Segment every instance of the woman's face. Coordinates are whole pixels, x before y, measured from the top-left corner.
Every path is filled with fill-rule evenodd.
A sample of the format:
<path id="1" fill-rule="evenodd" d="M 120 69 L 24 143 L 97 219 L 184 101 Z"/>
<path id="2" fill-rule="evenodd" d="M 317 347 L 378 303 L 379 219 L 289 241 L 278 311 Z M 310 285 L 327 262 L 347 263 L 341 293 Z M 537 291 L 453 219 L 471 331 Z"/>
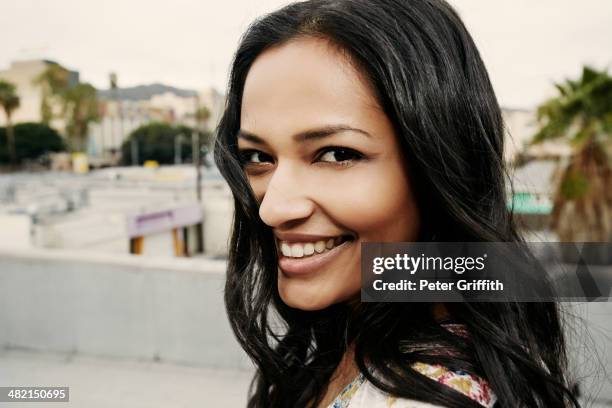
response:
<path id="1" fill-rule="evenodd" d="M 257 57 L 248 74 L 244 88 L 238 144 L 249 181 L 260 203 L 259 216 L 274 232 L 279 255 L 278 274 L 278 288 L 281 298 L 288 306 L 305 310 L 318 310 L 342 301 L 358 299 L 360 291 L 360 247 L 362 242 L 414 241 L 418 235 L 419 216 L 403 157 L 392 124 L 379 106 L 369 85 L 347 59 L 323 39 L 301 38 L 267 50 Z"/>

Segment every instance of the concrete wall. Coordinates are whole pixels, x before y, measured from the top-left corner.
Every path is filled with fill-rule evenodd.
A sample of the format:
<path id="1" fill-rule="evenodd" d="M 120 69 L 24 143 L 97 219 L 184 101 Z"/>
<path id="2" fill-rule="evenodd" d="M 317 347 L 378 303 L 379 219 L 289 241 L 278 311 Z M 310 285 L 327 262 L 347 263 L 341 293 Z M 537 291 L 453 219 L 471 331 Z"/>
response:
<path id="1" fill-rule="evenodd" d="M 179 259 L 145 258 L 126 255 L 101 255 L 96 253 L 37 250 L 4 252 L 0 249 L 0 347 L 84 354 L 134 359 L 158 360 L 210 367 L 229 368 L 248 368 L 251 364 L 236 342 L 228 324 L 222 300 L 225 262 L 199 259 Z"/>
<path id="2" fill-rule="evenodd" d="M 9 249 L 14 248 L 27 249 L 32 246 L 32 224 L 30 215 L 18 214 L 4 214 L 0 213 L 0 246 Z"/>
<path id="3" fill-rule="evenodd" d="M 146 360 L 159 360 L 207 367 L 230 368 L 250 368 L 251 364 L 235 340 L 228 325 L 222 300 L 225 262 L 200 259 L 147 258 L 118 254 L 110 255 L 81 251 L 38 250 L 0 251 L 0 348 L 16 348 Z M 612 302 L 563 304 L 570 323 L 567 332 L 570 349 L 571 365 L 579 378 L 582 392 L 598 401 L 612 401 L 612 379 L 607 371 L 612 365 Z"/>
<path id="4" fill-rule="evenodd" d="M 112 253 L 129 253 L 129 240 L 127 232 L 126 215 L 177 208 L 195 203 L 195 189 L 181 184 L 184 180 L 176 180 L 174 186 L 148 184 L 131 186 L 128 181 L 125 185 L 113 186 L 111 182 L 95 185 L 93 181 L 87 188 L 87 204 L 75 211 L 54 215 L 41 215 L 38 222 L 33 225 L 32 243 L 33 247 L 72 250 L 75 254 L 84 251 L 104 252 L 108 257 Z M 226 256 L 231 229 L 233 213 L 233 199 L 227 186 L 221 180 L 206 181 L 203 191 L 204 235 L 205 254 L 213 256 Z M 43 208 L 46 201 L 49 207 L 66 205 L 55 190 L 48 192 L 48 198 L 34 196 L 39 186 L 33 185 L 27 187 L 28 192 L 18 191 L 20 206 L 27 208 L 27 202 L 35 201 Z M 13 247 L 8 240 L 2 240 L 3 235 L 0 231 L 0 248 Z M 168 256 L 174 256 L 171 242 L 164 251 Z M 179 175 L 181 171 L 190 172 L 191 168 L 178 168 L 173 170 Z M 173 169 L 168 169 L 167 173 L 171 173 Z"/>

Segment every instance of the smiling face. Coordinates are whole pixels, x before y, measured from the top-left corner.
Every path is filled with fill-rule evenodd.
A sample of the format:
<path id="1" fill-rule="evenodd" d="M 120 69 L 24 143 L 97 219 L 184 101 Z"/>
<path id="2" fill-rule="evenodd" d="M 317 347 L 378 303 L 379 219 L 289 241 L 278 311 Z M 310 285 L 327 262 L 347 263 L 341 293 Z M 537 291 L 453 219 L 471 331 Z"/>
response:
<path id="1" fill-rule="evenodd" d="M 279 250 L 278 286 L 280 297 L 288 306 L 306 310 L 319 310 L 336 303 L 359 298 L 361 277 L 360 270 L 360 242 L 415 241 L 419 228 L 419 215 L 410 185 L 407 168 L 391 123 L 378 104 L 368 83 L 349 61 L 325 40 L 316 38 L 300 38 L 270 49 L 258 56 L 248 73 L 243 94 L 238 145 L 246 174 L 260 203 L 259 216 L 274 232 Z"/>

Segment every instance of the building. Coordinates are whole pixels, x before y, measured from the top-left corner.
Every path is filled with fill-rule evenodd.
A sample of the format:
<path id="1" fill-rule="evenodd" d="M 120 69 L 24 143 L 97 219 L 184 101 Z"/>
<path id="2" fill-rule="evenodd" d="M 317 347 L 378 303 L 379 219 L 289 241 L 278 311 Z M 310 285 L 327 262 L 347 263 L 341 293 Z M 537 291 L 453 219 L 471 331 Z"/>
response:
<path id="1" fill-rule="evenodd" d="M 208 130 L 214 130 L 218 124 L 224 111 L 226 98 L 225 95 L 219 92 L 214 88 L 211 87 L 206 89 L 199 92 L 198 96 L 200 105 L 205 106 L 209 109 L 210 113 L 210 117 L 207 123 Z"/>
<path id="2" fill-rule="evenodd" d="M 505 126 L 505 130 L 504 159 L 508 162 L 512 161 L 518 153 L 522 152 L 537 131 L 536 111 L 525 109 L 502 108 L 502 114 Z"/>
<path id="3" fill-rule="evenodd" d="M 197 126 L 195 115 L 198 108 L 205 107 L 209 110 L 210 116 L 205 125 L 208 131 L 213 131 L 222 114 L 226 97 L 212 87 L 198 92 L 191 90 L 184 90 L 160 84 L 151 84 L 113 90 L 102 90 L 98 93 L 102 106 L 102 116 L 99 122 L 90 125 L 90 141 L 88 151 L 90 155 L 99 157 L 104 156 L 110 151 L 117 151 L 132 131 L 141 126 L 153 122 L 160 122 L 193 127 Z"/>
<path id="4" fill-rule="evenodd" d="M 40 85 L 36 83 L 37 78 L 51 66 L 58 66 L 59 64 L 53 61 L 40 59 L 42 60 L 25 60 L 12 62 L 8 69 L 0 71 L 0 79 L 13 83 L 16 87 L 17 93 L 20 99 L 20 107 L 14 111 L 12 118 L 13 123 L 26 122 L 40 122 L 42 118 L 41 115 L 41 106 L 43 98 L 43 89 Z M 68 70 L 69 76 L 69 86 L 79 83 L 79 73 L 76 71 Z M 52 121 L 51 125 L 57 129 L 63 129 L 63 121 L 58 118 Z M 6 119 L 4 115 L 0 115 L 0 126 L 6 125 Z"/>
<path id="5" fill-rule="evenodd" d="M 517 155 L 521 155 L 525 158 L 534 159 L 551 159 L 567 157 L 571 155 L 572 151 L 571 146 L 563 140 L 550 140 L 539 143 L 535 145 L 529 145 L 534 136 L 539 131 L 539 125 L 537 119 L 536 110 L 520 109 L 502 108 L 502 112 L 505 126 L 505 144 L 504 159 L 508 162 L 512 162 L 517 159 Z"/>

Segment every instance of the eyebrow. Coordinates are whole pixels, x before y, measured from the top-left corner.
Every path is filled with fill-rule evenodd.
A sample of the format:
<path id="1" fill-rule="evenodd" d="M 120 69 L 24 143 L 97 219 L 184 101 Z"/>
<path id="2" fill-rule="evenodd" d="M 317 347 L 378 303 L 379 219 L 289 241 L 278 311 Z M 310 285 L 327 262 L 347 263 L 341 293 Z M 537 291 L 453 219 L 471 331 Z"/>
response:
<path id="1" fill-rule="evenodd" d="M 372 137 L 369 133 L 361 129 L 352 127 L 345 125 L 330 125 L 308 130 L 292 135 L 292 139 L 297 142 L 305 142 L 319 140 L 340 133 L 348 131 L 359 133 L 368 137 Z M 237 136 L 245 140 L 258 144 L 266 144 L 266 142 L 260 137 L 255 134 L 242 129 L 240 129 Z"/>

